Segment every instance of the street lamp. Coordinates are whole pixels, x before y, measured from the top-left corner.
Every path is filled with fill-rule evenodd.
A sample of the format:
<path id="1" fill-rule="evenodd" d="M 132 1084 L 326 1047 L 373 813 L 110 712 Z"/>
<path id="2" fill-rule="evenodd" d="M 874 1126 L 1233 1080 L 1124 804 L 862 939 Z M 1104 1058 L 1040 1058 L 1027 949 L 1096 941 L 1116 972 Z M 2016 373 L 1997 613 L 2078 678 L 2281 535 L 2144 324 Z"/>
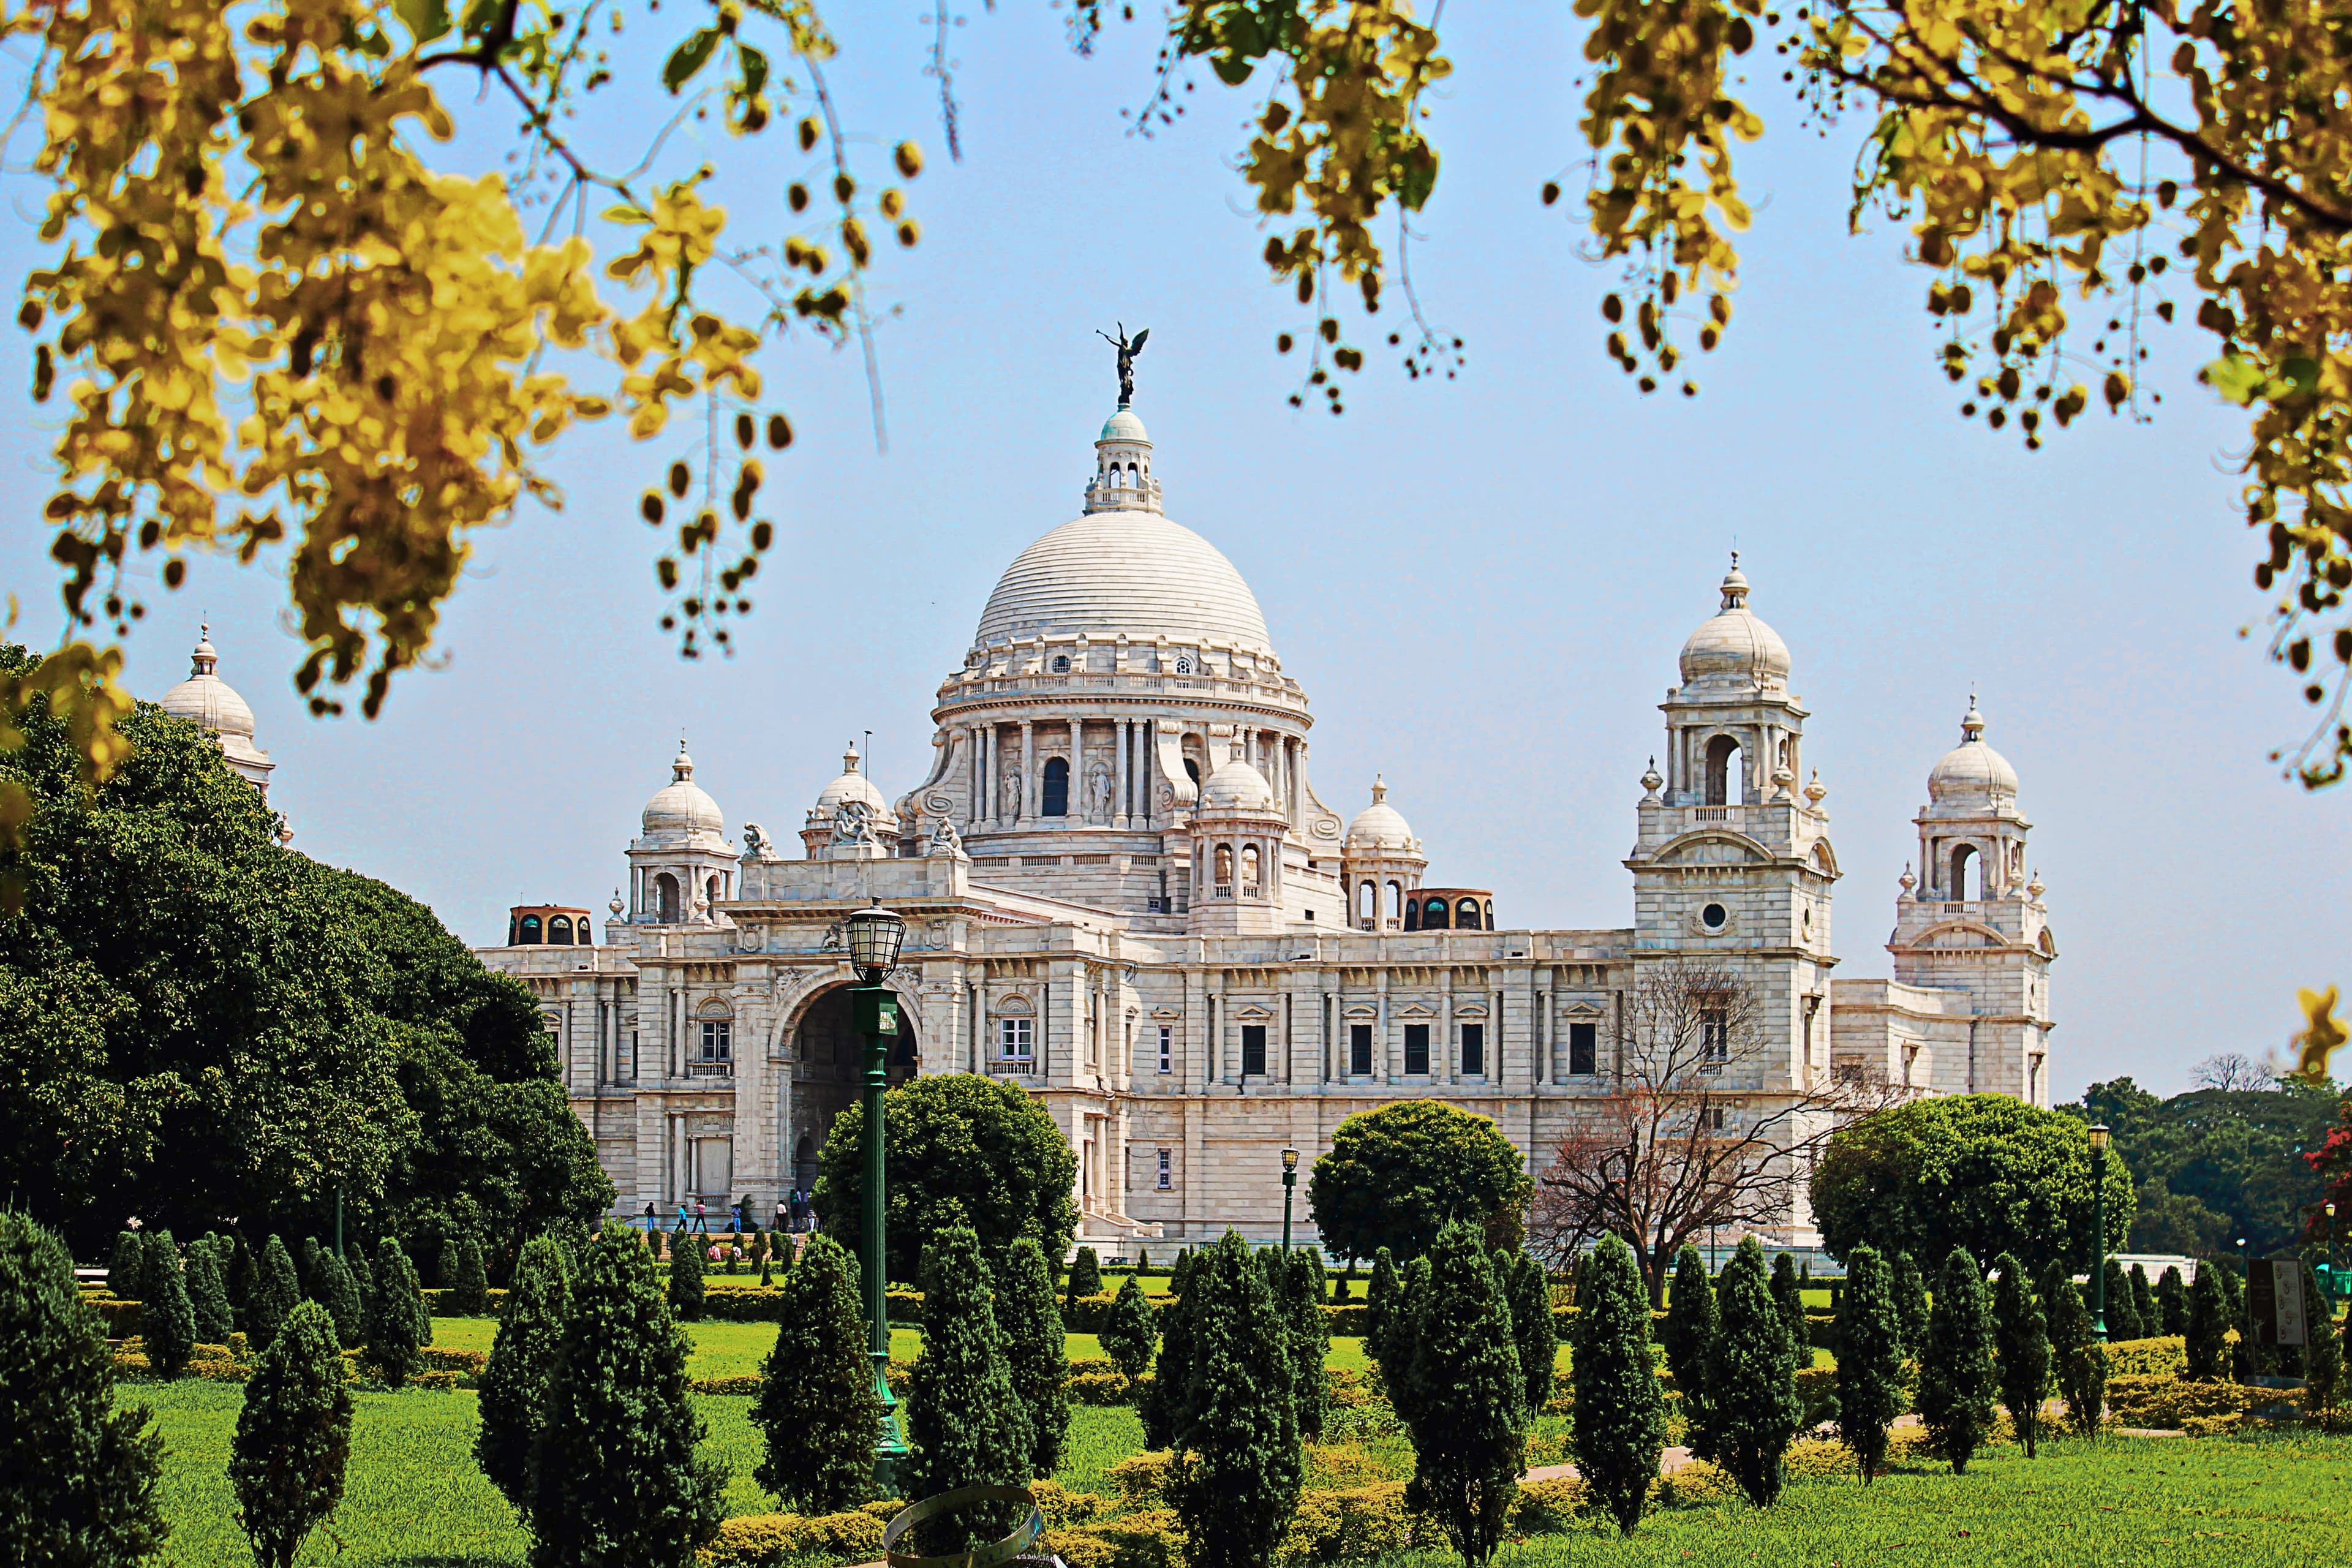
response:
<path id="1" fill-rule="evenodd" d="M 875 1467 L 876 1482 L 885 1492 L 895 1490 L 899 1468 L 908 1453 L 898 1428 L 897 1405 L 887 1383 L 889 1342 L 886 1287 L 884 1098 L 887 1083 L 888 1045 L 899 1035 L 898 1002 L 885 982 L 896 964 L 906 930 L 903 917 L 880 906 L 877 899 L 873 907 L 853 912 L 845 922 L 849 959 L 859 983 L 851 992 L 853 1020 L 866 1040 L 864 1111 L 866 1147 L 863 1279 L 869 1321 L 869 1344 L 881 1416 Z"/>
<path id="2" fill-rule="evenodd" d="M 2105 1315 L 2105 1267 L 2107 1251 L 2104 1215 L 2104 1181 L 2111 1131 L 2104 1123 L 2092 1125 L 2088 1133 L 2092 1155 L 2092 1173 L 2095 1254 L 2092 1268 L 2094 1292 L 2093 1339 L 2103 1343 L 2108 1339 L 2108 1331 Z"/>
<path id="3" fill-rule="evenodd" d="M 1295 1191 L 1300 1151 L 1294 1147 L 1286 1146 L 1280 1152 L 1283 1171 L 1284 1202 L 1282 1237 L 1282 1248 L 1286 1256 L 1290 1247 L 1293 1194 Z"/>

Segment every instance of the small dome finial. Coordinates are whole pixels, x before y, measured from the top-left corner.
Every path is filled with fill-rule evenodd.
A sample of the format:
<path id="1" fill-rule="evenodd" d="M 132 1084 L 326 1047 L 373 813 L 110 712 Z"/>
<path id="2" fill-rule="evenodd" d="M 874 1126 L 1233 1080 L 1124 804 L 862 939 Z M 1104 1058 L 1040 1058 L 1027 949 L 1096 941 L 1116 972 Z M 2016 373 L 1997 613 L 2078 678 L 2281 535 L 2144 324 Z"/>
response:
<path id="1" fill-rule="evenodd" d="M 845 774 L 856 774 L 859 773 L 860 756 L 855 742 L 851 741 L 846 747 L 844 756 L 844 770 Z"/>
<path id="2" fill-rule="evenodd" d="M 685 735 L 681 732 L 678 749 L 673 763 L 673 783 L 689 782 L 693 776 L 695 764 L 688 752 Z"/>
<path id="3" fill-rule="evenodd" d="M 1968 708 L 1961 723 L 1963 744 L 1981 742 L 1986 727 L 1986 721 L 1979 710 L 1976 695 L 1972 689 L 1969 696 Z"/>
<path id="4" fill-rule="evenodd" d="M 1376 804 L 1385 803 L 1388 793 L 1388 787 L 1385 784 L 1383 774 L 1377 773 L 1371 790 L 1371 799 Z"/>
<path id="5" fill-rule="evenodd" d="M 1721 610 L 1729 611 L 1743 608 L 1749 591 L 1749 583 L 1738 567 L 1738 553 L 1735 549 L 1731 553 L 1731 564 L 1720 585 L 1722 596 Z"/>

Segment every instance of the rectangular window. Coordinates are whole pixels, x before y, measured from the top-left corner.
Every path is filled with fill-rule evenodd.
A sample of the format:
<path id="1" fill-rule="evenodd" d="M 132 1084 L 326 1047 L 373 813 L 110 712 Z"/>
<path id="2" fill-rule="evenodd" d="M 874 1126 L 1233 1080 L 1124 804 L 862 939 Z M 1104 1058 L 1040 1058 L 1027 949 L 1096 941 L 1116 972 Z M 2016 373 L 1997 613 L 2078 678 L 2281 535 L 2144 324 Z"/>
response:
<path id="1" fill-rule="evenodd" d="M 1266 1027 L 1260 1025 L 1244 1025 L 1242 1028 L 1242 1076 L 1266 1076 Z"/>
<path id="2" fill-rule="evenodd" d="M 1373 1027 L 1370 1024 L 1354 1024 L 1349 1026 L 1349 1071 L 1351 1076 L 1369 1077 L 1373 1073 L 1372 1058 Z"/>
<path id="3" fill-rule="evenodd" d="M 1430 1069 L 1429 1026 L 1425 1024 L 1409 1024 L 1404 1026 L 1404 1073 L 1409 1076 L 1428 1076 Z"/>
<path id="4" fill-rule="evenodd" d="M 1484 1075 L 1483 1024 L 1466 1023 L 1461 1026 L 1462 1070 L 1465 1075 Z"/>
<path id="5" fill-rule="evenodd" d="M 1163 1025 L 1158 1028 L 1158 1044 L 1157 1072 L 1165 1075 L 1172 1072 L 1172 1026 Z"/>
<path id="6" fill-rule="evenodd" d="M 1032 1020 L 1028 1018 L 1006 1017 L 999 1019 L 999 1047 L 998 1064 L 1001 1070 L 1026 1072 L 1034 1068 Z"/>
<path id="7" fill-rule="evenodd" d="M 1719 1073 L 1728 1061 L 1728 1010 L 1719 1006 L 1710 1006 L 1702 1013 L 1702 1051 L 1701 1072 Z"/>
<path id="8" fill-rule="evenodd" d="M 1597 1072 L 1597 1024 L 1592 1022 L 1571 1022 L 1569 1027 L 1569 1073 L 1572 1076 L 1591 1075 Z"/>
<path id="9" fill-rule="evenodd" d="M 707 1063 L 725 1063 L 731 1060 L 731 1021 L 706 1020 L 700 1023 L 700 1061 Z"/>
<path id="10" fill-rule="evenodd" d="M 1163 1192 L 1172 1191 L 1172 1151 L 1163 1148 L 1157 1151 L 1156 1170 L 1156 1190 Z"/>

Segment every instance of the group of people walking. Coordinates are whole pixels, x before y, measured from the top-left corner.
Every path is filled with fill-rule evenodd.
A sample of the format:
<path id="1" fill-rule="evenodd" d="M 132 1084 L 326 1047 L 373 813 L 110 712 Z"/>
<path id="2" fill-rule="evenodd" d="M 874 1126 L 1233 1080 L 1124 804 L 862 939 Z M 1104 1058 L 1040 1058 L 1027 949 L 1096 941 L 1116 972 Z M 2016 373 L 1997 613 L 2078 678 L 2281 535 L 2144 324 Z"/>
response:
<path id="1" fill-rule="evenodd" d="M 814 1232 L 818 1225 L 812 1194 L 797 1186 L 774 1205 L 772 1230 L 784 1233 Z M 698 1200 L 689 1205 L 682 1201 L 677 1205 L 672 1233 L 710 1235 L 709 1213 L 704 1202 Z M 751 1228 L 751 1201 L 747 1195 L 723 1212 L 732 1222 L 732 1230 L 738 1235 Z M 661 1217 L 655 1205 L 648 1201 L 642 1213 L 644 1228 L 648 1237 L 662 1230 Z"/>

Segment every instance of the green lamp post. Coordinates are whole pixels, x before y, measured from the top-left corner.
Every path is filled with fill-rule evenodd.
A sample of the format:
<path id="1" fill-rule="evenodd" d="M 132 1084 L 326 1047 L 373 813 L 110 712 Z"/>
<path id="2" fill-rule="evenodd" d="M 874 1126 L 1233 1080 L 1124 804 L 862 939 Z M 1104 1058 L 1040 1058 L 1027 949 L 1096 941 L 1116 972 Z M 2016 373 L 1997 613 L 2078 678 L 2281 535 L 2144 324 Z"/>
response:
<path id="1" fill-rule="evenodd" d="M 866 1039 L 864 1098 L 865 1171 L 862 1276 L 869 1320 L 869 1344 L 881 1414 L 876 1453 L 876 1481 L 885 1492 L 894 1491 L 908 1450 L 899 1428 L 897 1402 L 888 1386 L 889 1331 L 887 1308 L 884 1103 L 889 1046 L 899 1035 L 898 1002 L 885 980 L 895 966 L 905 933 L 904 918 L 877 905 L 851 913 L 845 924 L 850 963 L 860 983 L 851 991 L 853 1019 Z"/>
<path id="2" fill-rule="evenodd" d="M 2093 1339 L 2103 1343 L 2109 1338 L 2105 1314 L 2105 1267 L 2107 1253 L 2104 1212 L 2104 1182 L 2111 1130 L 2105 1124 L 2094 1124 L 2089 1130 L 2092 1163 L 2095 1243 L 2095 1258 L 2091 1267 L 2094 1303 L 2092 1329 Z"/>
<path id="3" fill-rule="evenodd" d="M 1296 1185 L 1300 1150 L 1286 1146 L 1280 1151 L 1283 1172 L 1284 1197 L 1282 1233 L 1282 1250 L 1286 1255 L 1290 1250 L 1293 1200 Z"/>

